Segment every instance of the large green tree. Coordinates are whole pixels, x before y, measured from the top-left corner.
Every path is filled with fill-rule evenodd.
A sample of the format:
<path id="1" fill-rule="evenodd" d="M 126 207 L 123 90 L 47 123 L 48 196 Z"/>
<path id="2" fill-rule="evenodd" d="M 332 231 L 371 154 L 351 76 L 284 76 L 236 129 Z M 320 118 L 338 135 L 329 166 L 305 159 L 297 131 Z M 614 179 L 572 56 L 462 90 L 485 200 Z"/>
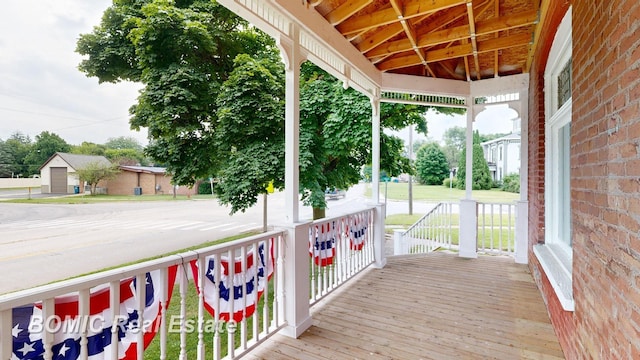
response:
<path id="1" fill-rule="evenodd" d="M 118 0 L 105 11 L 100 25 L 88 34 L 81 35 L 77 45 L 77 51 L 86 57 L 78 67 L 89 76 L 97 76 L 100 82 L 116 82 L 124 80 L 139 82 L 144 85 L 136 104 L 130 108 L 132 129 L 148 128 L 150 142 L 145 151 L 156 160 L 166 166 L 176 184 L 191 185 L 198 179 L 209 176 L 218 169 L 221 158 L 216 156 L 215 132 L 217 107 L 216 98 L 221 86 L 233 69 L 233 59 L 240 53 L 254 53 L 262 49 L 262 37 L 252 27 L 215 1 L 207 0 L 183 0 L 179 1 L 153 0 Z"/>
<path id="2" fill-rule="evenodd" d="M 437 143 L 429 143 L 422 146 L 417 152 L 415 166 L 420 183 L 428 185 L 441 185 L 443 182 L 449 175 L 450 170 L 444 153 Z"/>

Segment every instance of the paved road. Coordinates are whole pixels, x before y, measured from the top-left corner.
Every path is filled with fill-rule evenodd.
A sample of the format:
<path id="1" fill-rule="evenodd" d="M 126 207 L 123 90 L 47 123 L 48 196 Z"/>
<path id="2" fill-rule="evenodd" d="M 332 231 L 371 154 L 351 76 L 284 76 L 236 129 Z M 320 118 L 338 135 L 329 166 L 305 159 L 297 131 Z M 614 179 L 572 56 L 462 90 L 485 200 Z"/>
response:
<path id="1" fill-rule="evenodd" d="M 146 202 L 62 205 L 40 204 L 12 204 L 0 202 L 0 274 L 0 293 L 26 288 L 117 265 L 163 254 L 262 227 L 262 201 L 244 213 L 229 215 L 230 209 L 220 205 L 213 200 L 174 201 L 156 201 Z M 364 185 L 350 189 L 345 199 L 328 201 L 327 217 L 355 211 L 366 207 L 369 200 L 363 197 Z M 282 193 L 270 195 L 268 201 L 268 224 L 282 223 L 284 218 L 284 197 Z M 389 202 L 387 214 L 408 211 L 407 203 Z M 312 214 L 311 208 L 300 206 L 301 219 L 310 219 Z M 429 204 L 414 204 L 415 213 L 428 211 Z"/>

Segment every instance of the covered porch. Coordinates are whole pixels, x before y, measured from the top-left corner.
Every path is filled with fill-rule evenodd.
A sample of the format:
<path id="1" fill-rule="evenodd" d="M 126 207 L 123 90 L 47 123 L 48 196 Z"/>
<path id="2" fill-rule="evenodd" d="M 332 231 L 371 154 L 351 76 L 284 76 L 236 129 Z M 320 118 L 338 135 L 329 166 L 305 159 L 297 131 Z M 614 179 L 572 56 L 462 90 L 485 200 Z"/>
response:
<path id="1" fill-rule="evenodd" d="M 328 359 L 352 358 L 398 359 L 565 359 L 551 324 L 544 304 L 527 266 L 514 263 L 512 258 L 500 256 L 480 256 L 474 260 L 463 259 L 452 253 L 436 252 L 431 254 L 391 257 L 383 269 L 368 269 L 310 308 L 314 324 L 296 340 L 278 333 L 256 348 L 245 357 L 249 359 Z"/>

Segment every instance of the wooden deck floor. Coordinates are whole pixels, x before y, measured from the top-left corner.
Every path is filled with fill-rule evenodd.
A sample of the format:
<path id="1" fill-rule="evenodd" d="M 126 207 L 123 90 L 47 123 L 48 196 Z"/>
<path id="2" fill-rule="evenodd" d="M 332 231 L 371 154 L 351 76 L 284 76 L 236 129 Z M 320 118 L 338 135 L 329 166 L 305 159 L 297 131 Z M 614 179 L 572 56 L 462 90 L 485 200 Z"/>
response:
<path id="1" fill-rule="evenodd" d="M 277 334 L 245 357 L 251 359 L 537 359 L 564 359 L 559 343 L 550 322 L 542 299 L 525 265 L 516 265 L 511 258 L 481 256 L 472 260 L 462 259 L 453 254 L 436 253 L 427 255 L 390 258 L 385 269 L 369 269 L 311 308 L 315 324 L 298 339 L 293 339 Z"/>

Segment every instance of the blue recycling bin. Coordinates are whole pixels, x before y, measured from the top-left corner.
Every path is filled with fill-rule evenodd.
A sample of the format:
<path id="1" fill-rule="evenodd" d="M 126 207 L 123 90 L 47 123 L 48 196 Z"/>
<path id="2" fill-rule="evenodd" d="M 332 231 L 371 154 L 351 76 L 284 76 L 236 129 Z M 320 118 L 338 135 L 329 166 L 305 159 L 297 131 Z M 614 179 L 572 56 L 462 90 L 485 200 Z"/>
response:
<path id="1" fill-rule="evenodd" d="M 80 192 L 80 187 L 79 185 L 75 185 L 74 188 L 74 194 L 79 194 Z"/>

